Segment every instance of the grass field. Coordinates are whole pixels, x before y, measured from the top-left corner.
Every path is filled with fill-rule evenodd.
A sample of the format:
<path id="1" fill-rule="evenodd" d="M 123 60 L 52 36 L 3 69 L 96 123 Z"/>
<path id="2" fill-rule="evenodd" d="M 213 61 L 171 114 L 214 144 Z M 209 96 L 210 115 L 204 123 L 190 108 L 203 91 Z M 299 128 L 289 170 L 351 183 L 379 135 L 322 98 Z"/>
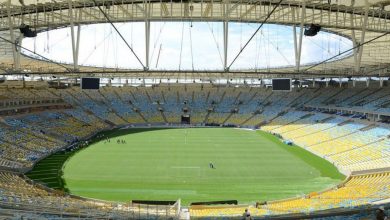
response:
<path id="1" fill-rule="evenodd" d="M 241 203 L 280 199 L 304 194 L 309 192 L 321 190 L 336 184 L 344 178 L 332 164 L 298 147 L 285 145 L 278 139 L 270 134 L 259 131 L 251 131 L 228 128 L 190 128 L 186 129 L 139 129 L 119 130 L 107 133 L 111 140 L 109 144 L 105 141 L 97 142 L 86 148 L 74 154 L 54 155 L 39 163 L 36 168 L 27 176 L 45 182 L 50 186 L 59 188 L 64 187 L 74 194 L 86 197 L 119 201 L 129 201 L 133 199 L 154 200 L 175 200 L 180 197 L 185 205 L 191 202 L 225 200 L 237 199 Z M 63 167 L 63 175 L 58 169 L 70 155 Z M 117 139 L 125 140 L 127 144 L 117 144 Z M 210 161 L 215 165 L 215 170 L 209 167 Z M 45 175 L 46 171 L 52 175 Z"/>

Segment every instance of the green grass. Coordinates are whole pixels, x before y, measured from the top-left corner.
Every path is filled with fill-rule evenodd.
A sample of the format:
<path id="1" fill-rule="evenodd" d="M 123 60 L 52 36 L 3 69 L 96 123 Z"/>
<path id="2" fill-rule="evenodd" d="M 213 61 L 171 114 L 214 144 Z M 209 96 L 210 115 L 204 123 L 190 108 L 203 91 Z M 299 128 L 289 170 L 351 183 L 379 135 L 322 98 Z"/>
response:
<path id="1" fill-rule="evenodd" d="M 181 198 L 185 205 L 191 202 L 225 200 L 237 199 L 241 203 L 279 199 L 301 195 L 309 192 L 321 190 L 337 184 L 344 178 L 332 164 L 296 146 L 288 146 L 272 135 L 261 131 L 251 131 L 228 128 L 191 128 L 187 129 L 139 129 L 119 130 L 107 133 L 111 138 L 111 143 L 96 142 L 74 154 L 69 154 L 70 158 L 64 165 L 62 179 L 60 174 L 51 174 L 53 178 L 58 178 L 57 187 L 64 187 L 74 194 L 86 197 L 117 201 L 129 201 L 134 199 L 153 200 L 174 200 Z M 37 166 L 29 176 L 34 179 L 34 175 L 37 169 L 47 169 L 53 166 L 43 160 Z M 117 144 L 116 139 L 125 139 L 128 144 Z M 214 162 L 216 169 L 209 169 L 209 162 Z M 56 184 L 50 178 L 52 186 Z M 63 157 L 58 160 L 63 164 Z M 47 160 L 52 163 L 50 156 Z"/>
<path id="2" fill-rule="evenodd" d="M 28 177 L 40 183 L 52 188 L 59 190 L 67 190 L 64 184 L 62 177 L 62 167 L 66 160 L 73 154 L 70 152 L 60 152 L 62 153 L 57 153 L 50 156 L 41 161 L 34 166 L 33 170 L 26 174 Z"/>

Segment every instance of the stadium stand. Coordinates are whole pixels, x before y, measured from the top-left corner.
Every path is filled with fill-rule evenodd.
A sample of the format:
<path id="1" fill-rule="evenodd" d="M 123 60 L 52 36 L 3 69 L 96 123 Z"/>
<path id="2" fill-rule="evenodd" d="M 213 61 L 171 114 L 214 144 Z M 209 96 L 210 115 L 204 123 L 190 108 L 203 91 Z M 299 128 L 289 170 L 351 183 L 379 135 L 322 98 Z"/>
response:
<path id="1" fill-rule="evenodd" d="M 351 219 L 373 219 L 379 206 L 389 215 L 390 203 L 390 0 L 309 0 L 215 1 L 209 0 L 191 1 L 75 0 L 2 0 L 0 4 L 0 219 L 233 219 L 241 219 L 246 208 L 255 219 L 311 219 L 328 220 Z M 104 201 L 80 197 L 67 193 L 64 182 L 55 186 L 25 176 L 42 160 L 52 156 L 59 156 L 60 160 L 39 171 L 45 173 L 54 166 L 65 168 L 64 163 L 69 155 L 101 138 L 109 131 L 121 133 L 120 129 L 136 128 L 140 130 L 161 128 L 216 127 L 230 127 L 261 131 L 265 138 L 273 136 L 287 152 L 299 151 L 329 165 L 340 177 L 329 180 L 338 181 L 343 175 L 347 178 L 340 184 L 324 190 L 274 201 L 258 201 L 254 204 L 222 205 L 192 205 L 182 208 L 180 199 L 162 204 L 127 203 Z M 201 172 L 201 166 L 174 168 L 175 172 L 188 174 L 191 169 Z M 53 176 L 43 178 L 61 182 L 62 170 L 55 170 Z M 241 155 L 250 155 L 254 161 L 259 162 L 257 154 L 234 148 Z M 257 185 L 257 174 L 248 171 L 248 175 Z M 226 144 L 214 144 L 213 153 L 220 153 L 217 148 Z M 143 154 L 139 153 L 142 162 L 151 163 Z M 122 146 L 126 145 L 126 140 L 116 140 Z M 83 84 L 86 77 L 93 85 Z M 260 166 L 252 166 L 266 171 L 274 173 Z M 176 189 L 178 194 L 187 189 Z M 294 167 L 294 171 L 307 174 Z M 188 133 L 185 129 L 185 146 Z M 214 168 L 213 160 L 208 167 Z"/>
<path id="2" fill-rule="evenodd" d="M 80 198 L 66 195 L 62 192 L 48 189 L 40 185 L 35 184 L 21 176 L 17 174 L 5 172 L 1 172 L 0 175 L 0 202 L 3 207 L 16 208 L 22 211 L 35 211 L 31 213 L 43 213 L 38 217 L 50 216 L 50 218 L 83 218 L 95 219 L 106 218 L 138 218 L 141 216 L 144 218 L 158 218 L 158 216 L 176 216 L 177 210 L 174 206 L 163 206 L 162 204 L 160 208 L 146 206 L 116 203 Z"/>
<path id="3" fill-rule="evenodd" d="M 360 175 L 352 177 L 342 184 L 332 189 L 322 192 L 314 192 L 302 198 L 296 198 L 280 201 L 269 202 L 263 205 L 259 205 L 258 207 L 248 207 L 252 216 L 277 215 L 303 213 L 309 213 L 313 211 L 323 210 L 335 208 L 345 208 L 354 207 L 366 204 L 370 202 L 376 201 L 388 198 L 390 180 L 388 172 L 376 174 Z M 222 217 L 227 216 L 234 216 L 238 217 L 242 215 L 244 207 L 199 207 L 195 206 L 191 208 L 191 216 L 197 217 L 208 216 Z"/>
<path id="4" fill-rule="evenodd" d="M 47 88 L 30 90 L 26 89 L 15 92 L 8 90 L 1 93 L 6 98 L 62 99 L 69 106 L 65 108 L 43 109 L 3 116 L 0 121 L 0 141 L 1 145 L 0 166 L 7 170 L 19 172 L 29 169 L 39 160 L 74 143 L 84 140 L 102 130 L 124 125 L 151 124 L 181 124 L 181 115 L 188 114 L 191 118 L 191 124 L 208 124 L 220 126 L 232 125 L 250 128 L 258 128 L 277 135 L 330 161 L 349 177 L 344 183 L 322 192 L 313 192 L 303 197 L 276 201 L 268 201 L 257 206 L 248 206 L 253 216 L 260 216 L 310 213 L 327 210 L 358 207 L 389 198 L 390 174 L 387 169 L 390 167 L 389 126 L 385 123 L 355 116 L 360 114 L 349 114 L 320 109 L 323 103 L 336 103 L 333 105 L 354 108 L 353 103 L 358 103 L 365 110 L 376 110 L 379 104 L 390 100 L 387 89 L 338 89 L 332 90 L 328 88 L 294 90 L 290 93 L 277 93 L 265 88 L 259 89 L 226 87 L 220 88 L 192 86 L 186 87 L 186 92 L 179 92 L 182 87 L 111 87 L 107 86 L 98 91 L 83 91 L 78 88 L 55 90 Z M 125 215 L 129 212 L 146 214 L 141 208 L 129 207 L 123 204 L 119 210 L 118 205 L 102 201 L 91 201 L 51 191 L 34 183 L 18 174 L 4 171 L 0 176 L 2 205 L 6 207 L 19 206 L 22 213 L 31 211 L 29 205 L 36 204 L 45 209 L 47 215 L 56 215 L 61 212 L 71 216 L 87 216 L 92 217 L 113 215 L 112 210 L 116 210 L 115 215 Z M 192 206 L 190 212 L 192 218 L 234 216 L 241 215 L 245 206 Z M 170 207 L 169 216 L 178 214 Z M 26 106 L 33 106 L 32 102 Z"/>

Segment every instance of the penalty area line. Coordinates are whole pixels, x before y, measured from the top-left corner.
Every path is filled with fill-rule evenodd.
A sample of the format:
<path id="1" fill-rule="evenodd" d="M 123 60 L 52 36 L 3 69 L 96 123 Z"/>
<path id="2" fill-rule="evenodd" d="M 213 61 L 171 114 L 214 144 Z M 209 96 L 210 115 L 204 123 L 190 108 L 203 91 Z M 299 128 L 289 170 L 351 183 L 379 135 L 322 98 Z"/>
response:
<path id="1" fill-rule="evenodd" d="M 197 166 L 192 166 L 194 167 L 186 166 L 174 166 L 169 168 L 176 169 L 198 169 L 201 167 Z"/>

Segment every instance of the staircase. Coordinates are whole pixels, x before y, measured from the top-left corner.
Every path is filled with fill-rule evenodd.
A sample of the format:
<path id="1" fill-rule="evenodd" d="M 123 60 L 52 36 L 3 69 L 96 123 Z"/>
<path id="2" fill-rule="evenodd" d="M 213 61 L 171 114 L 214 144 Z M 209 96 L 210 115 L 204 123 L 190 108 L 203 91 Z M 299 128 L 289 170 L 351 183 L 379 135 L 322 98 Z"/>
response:
<path id="1" fill-rule="evenodd" d="M 88 94 L 84 92 L 85 95 L 93 101 L 97 103 L 100 103 L 106 106 L 108 110 L 123 121 L 124 123 L 128 123 L 128 121 L 123 118 L 120 114 L 115 111 L 116 110 L 112 108 L 111 105 L 107 105 L 109 104 L 105 101 L 107 101 L 103 95 L 102 95 L 100 91 L 98 91 L 98 94 L 100 94 L 100 97 L 101 95 L 103 100 L 96 100 L 93 98 Z M 105 121 L 107 121 L 106 119 Z M 113 124 L 115 124 L 114 122 Z"/>
<path id="2" fill-rule="evenodd" d="M 154 103 L 153 102 L 148 92 L 145 90 L 145 93 L 150 103 Z"/>
<path id="3" fill-rule="evenodd" d="M 254 114 L 252 115 L 247 119 L 241 123 L 240 122 L 240 126 L 244 125 L 246 123 L 257 115 L 258 114 Z M 262 111 L 258 113 L 259 114 L 263 113 L 262 112 Z"/>
<path id="4" fill-rule="evenodd" d="M 237 102 L 242 93 L 241 90 L 235 98 L 234 103 L 238 103 Z"/>
<path id="5" fill-rule="evenodd" d="M 316 98 L 322 94 L 319 92 L 318 91 L 322 88 L 317 88 L 316 91 L 313 92 L 313 96 L 307 100 L 304 104 L 309 103 Z"/>
<path id="6" fill-rule="evenodd" d="M 164 103 L 166 103 L 166 100 L 165 95 L 163 91 L 161 91 L 161 95 L 163 99 Z"/>
<path id="7" fill-rule="evenodd" d="M 360 94 L 365 92 L 367 89 L 368 88 L 365 88 L 363 89 L 357 93 L 351 95 L 347 97 L 340 101 L 340 103 L 346 103 L 348 100 L 349 99 L 353 97 L 359 96 Z"/>
<path id="8" fill-rule="evenodd" d="M 349 122 L 352 122 L 352 120 L 351 120 L 347 120 L 342 122 L 336 125 L 341 126 L 351 123 Z"/>
<path id="9" fill-rule="evenodd" d="M 290 124 L 292 124 L 296 122 L 305 118 L 307 118 L 315 114 L 310 113 L 308 114 L 307 114 L 303 116 L 302 116 L 299 118 L 295 120 L 294 120 L 282 125 L 270 130 L 271 131 L 273 131 L 274 130 Z"/>
<path id="10" fill-rule="evenodd" d="M 134 111 L 137 112 L 140 117 L 147 123 L 149 122 L 147 120 L 140 111 Z"/>
<path id="11" fill-rule="evenodd" d="M 374 91 L 355 101 L 349 104 L 351 106 L 357 106 L 361 104 L 364 104 L 365 102 L 365 98 L 366 98 L 382 90 L 382 88 L 379 89 Z"/>
<path id="12" fill-rule="evenodd" d="M 207 123 L 209 115 L 213 112 L 209 111 L 208 111 L 203 122 L 203 123 Z"/>
<path id="13" fill-rule="evenodd" d="M 208 102 L 210 95 L 210 91 L 208 91 L 205 103 L 209 103 Z"/>
<path id="14" fill-rule="evenodd" d="M 226 91 L 224 91 L 218 103 L 222 103 L 223 100 L 226 94 Z"/>
<path id="15" fill-rule="evenodd" d="M 255 92 L 252 96 L 247 102 L 248 103 L 252 102 L 255 97 L 257 96 L 258 92 Z"/>
<path id="16" fill-rule="evenodd" d="M 227 117 L 223 122 L 222 124 L 224 124 L 232 117 L 234 113 L 230 113 Z"/>
<path id="17" fill-rule="evenodd" d="M 163 119 L 165 123 L 169 123 L 168 122 L 165 115 L 163 111 L 158 111 L 160 112 Z"/>
<path id="18" fill-rule="evenodd" d="M 344 91 L 345 91 L 345 88 L 342 88 L 342 89 L 329 97 L 325 99 L 322 103 L 327 104 L 329 104 L 330 100 L 331 100 L 338 95 Z"/>
<path id="19" fill-rule="evenodd" d="M 375 125 L 377 124 L 373 124 L 369 125 L 358 130 L 363 131 L 367 131 L 379 126 Z"/>

